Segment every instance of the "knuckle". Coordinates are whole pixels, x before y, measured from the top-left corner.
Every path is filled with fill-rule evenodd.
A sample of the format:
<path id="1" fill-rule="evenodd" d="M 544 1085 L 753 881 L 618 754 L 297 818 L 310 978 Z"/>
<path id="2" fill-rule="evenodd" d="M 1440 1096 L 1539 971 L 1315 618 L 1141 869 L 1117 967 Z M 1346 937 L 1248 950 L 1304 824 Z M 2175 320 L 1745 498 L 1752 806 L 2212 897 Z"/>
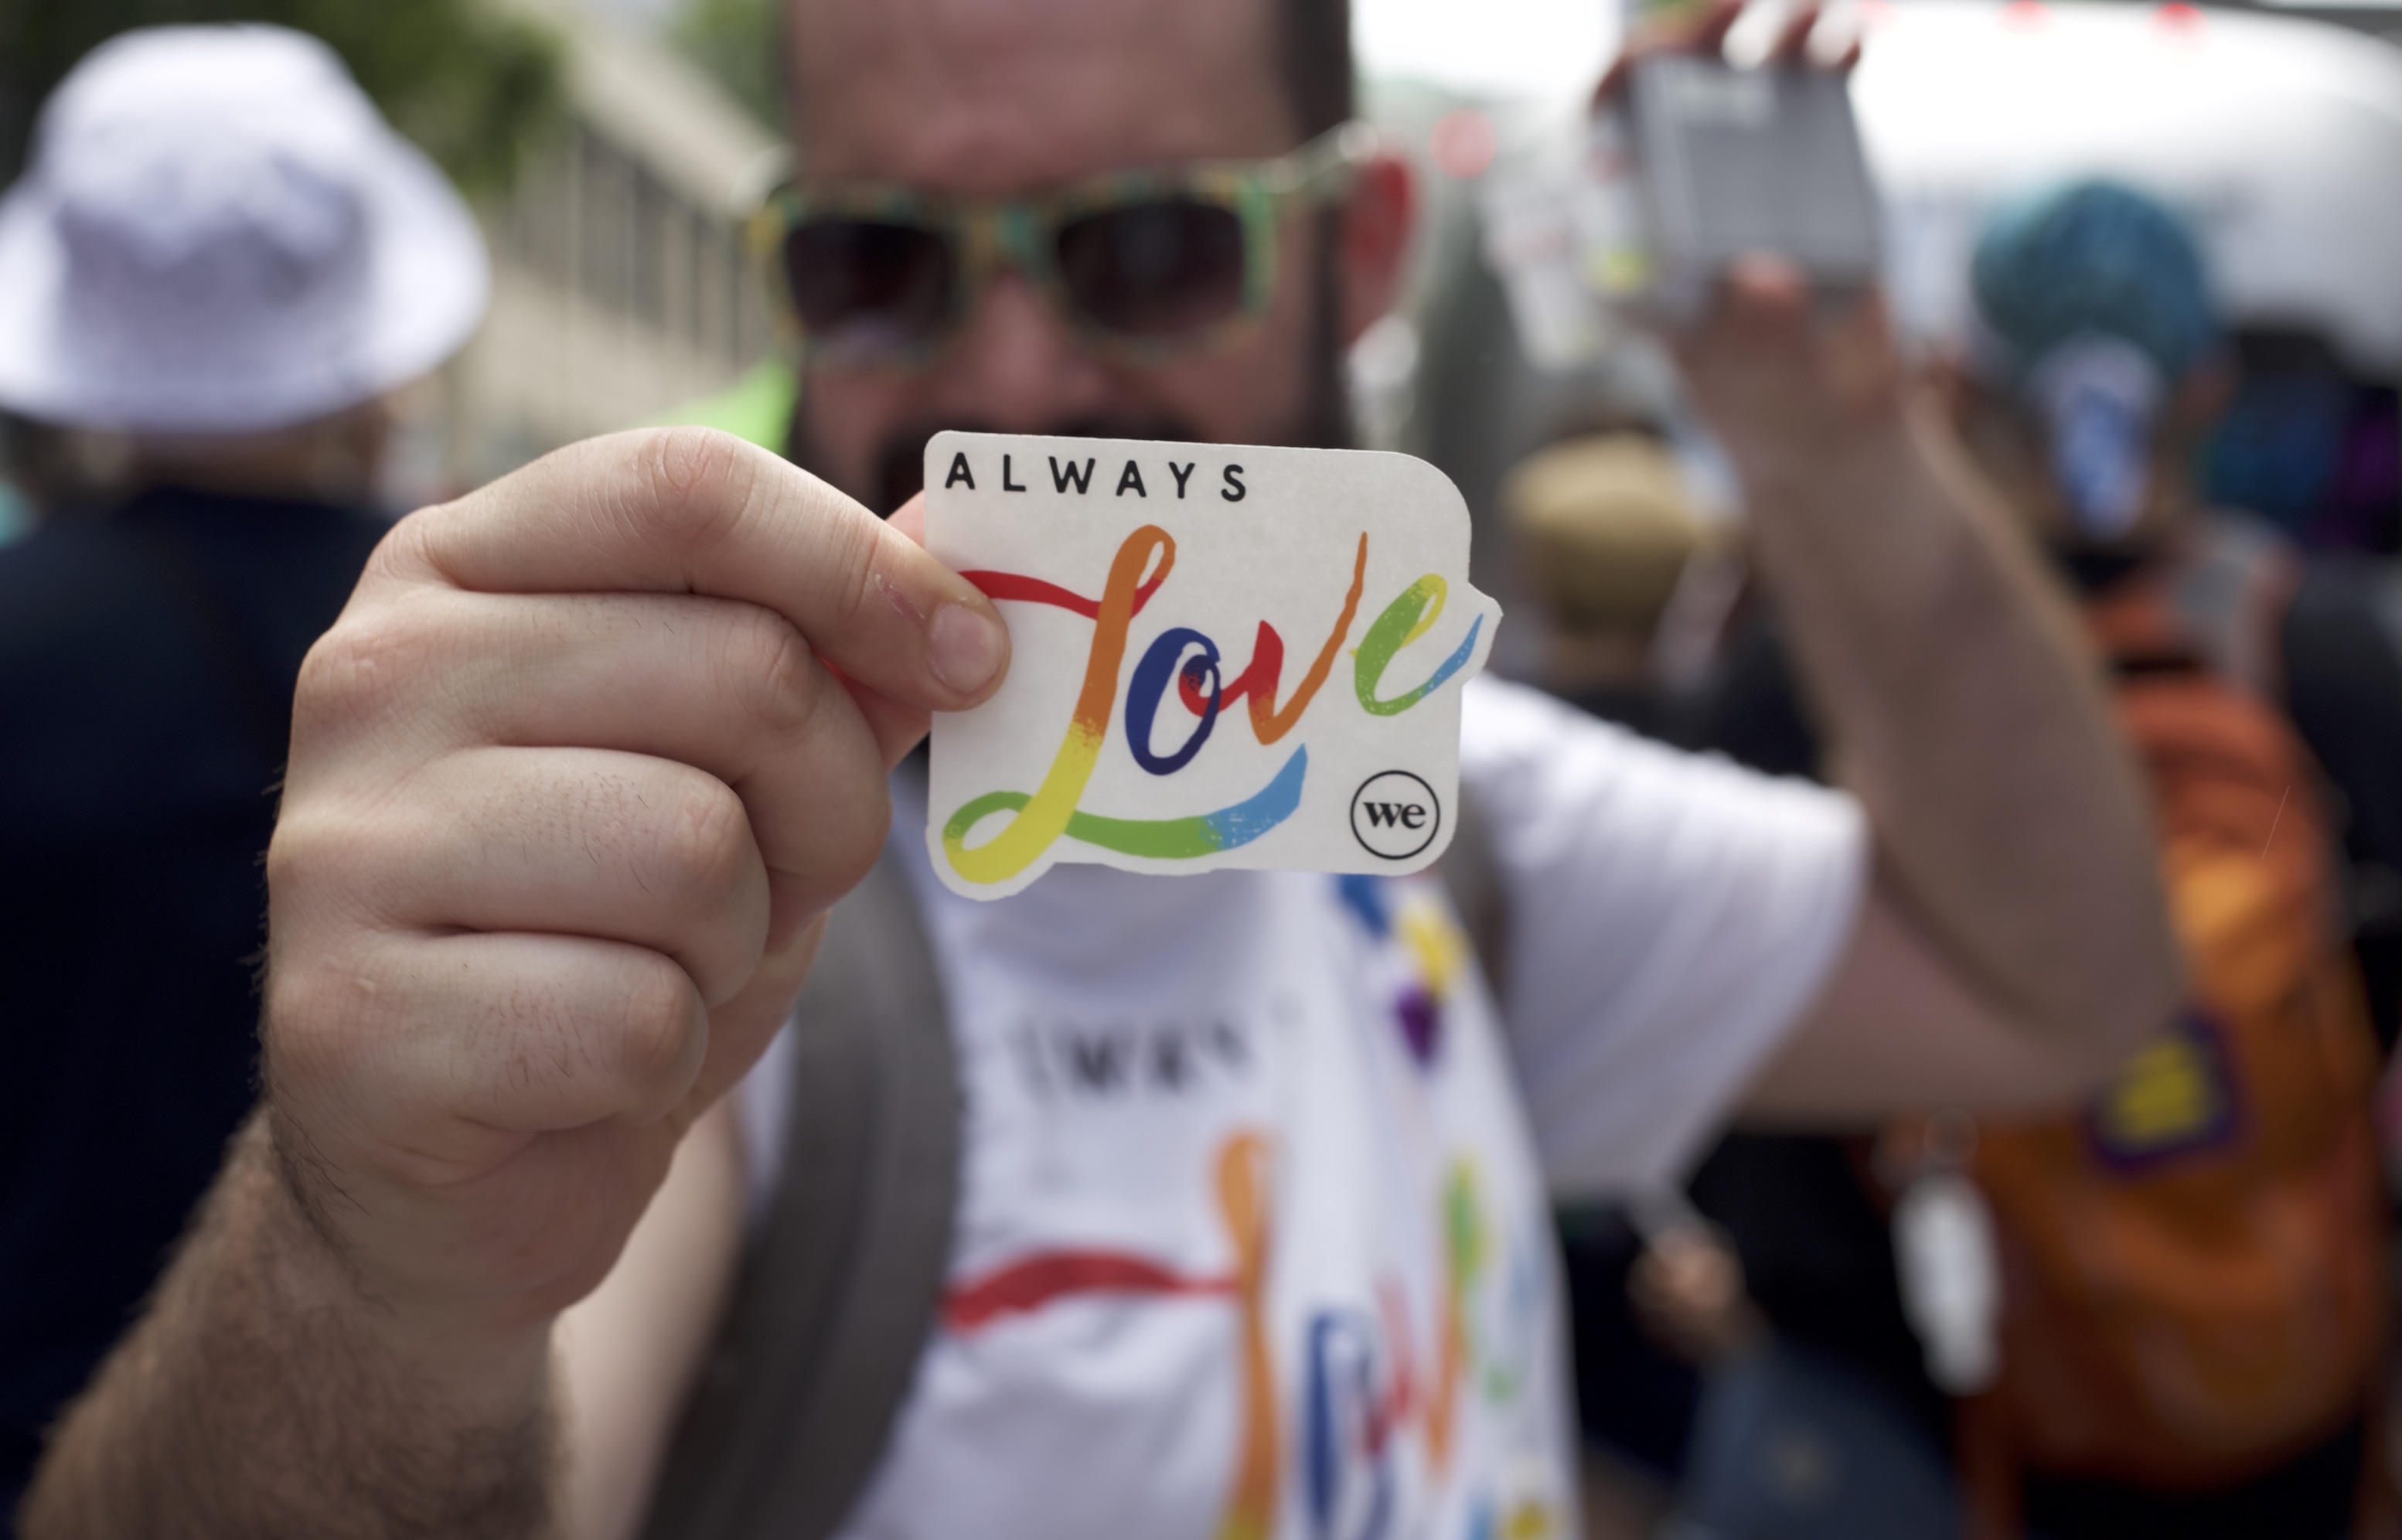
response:
<path id="1" fill-rule="evenodd" d="M 657 865 L 678 900 L 704 903 L 724 900 L 735 890 L 748 869 L 752 842 L 747 813 L 739 797 L 722 782 L 695 771 L 678 795 L 661 833 Z"/>
<path id="2" fill-rule="evenodd" d="M 287 798 L 281 809 L 264 859 L 265 877 L 270 896 L 294 893 L 313 873 L 325 851 L 331 831 L 326 821 L 316 817 L 294 799 Z"/>
<path id="3" fill-rule="evenodd" d="M 469 516 L 476 493 L 456 502 L 421 508 L 396 520 L 371 551 L 362 574 L 366 580 L 411 582 L 441 569 L 435 558 L 436 532 L 444 524 Z"/>
<path id="4" fill-rule="evenodd" d="M 655 477 L 661 488 L 689 494 L 724 476 L 730 449 L 738 441 L 717 430 L 688 426 L 669 426 L 652 431 L 645 445 Z"/>
<path id="5" fill-rule="evenodd" d="M 358 819 L 339 815 L 317 800 L 287 799 L 280 813 L 263 861 L 270 936 L 280 941 L 308 933 L 323 935 L 327 922 L 342 919 L 356 886 L 345 876 L 356 871 L 364 845 L 362 826 Z"/>
<path id="6" fill-rule="evenodd" d="M 705 1023 L 705 1008 L 693 980 L 671 959 L 650 953 L 631 967 L 620 1000 L 620 1016 L 610 1037 L 606 1072 L 633 1093 L 673 1086 L 692 1069 L 692 1054 Z"/>
<path id="7" fill-rule="evenodd" d="M 716 429 L 669 426 L 638 435 L 633 456 L 643 489 L 642 512 L 655 527 L 651 532 L 671 549 L 687 550 L 718 543 L 743 521 L 756 480 L 757 469 L 747 444 Z"/>
<path id="8" fill-rule="evenodd" d="M 399 607 L 380 606 L 349 612 L 311 647 L 303 660 L 294 696 L 295 736 L 303 736 L 372 720 L 389 713 L 427 668 L 434 639 Z"/>
<path id="9" fill-rule="evenodd" d="M 855 816 L 841 819 L 831 831 L 810 863 L 811 879 L 826 884 L 832 893 L 847 892 L 865 878 L 881 857 L 889 836 L 892 814 L 889 802 L 880 800 Z"/>
<path id="10" fill-rule="evenodd" d="M 773 733 L 790 732 L 807 724 L 819 706 L 820 675 L 811 648 L 797 627 L 768 611 L 753 611 L 730 642 L 725 666 L 744 689 L 748 712 Z"/>
<path id="11" fill-rule="evenodd" d="M 271 954 L 311 957 L 372 945 L 385 923 L 407 907 L 412 889 L 400 880 L 410 868 L 410 855 L 422 849 L 429 835 L 422 823 L 404 809 L 314 786 L 285 800 L 262 861 L 267 895 L 267 918 Z"/>
<path id="12" fill-rule="evenodd" d="M 295 966 L 271 957 L 262 993 L 261 1038 L 264 1079 L 279 1102 L 293 1096 L 310 1100 L 355 1078 L 360 1071 L 364 1038 L 357 1020 L 369 986 L 352 970 L 323 967 Z"/>

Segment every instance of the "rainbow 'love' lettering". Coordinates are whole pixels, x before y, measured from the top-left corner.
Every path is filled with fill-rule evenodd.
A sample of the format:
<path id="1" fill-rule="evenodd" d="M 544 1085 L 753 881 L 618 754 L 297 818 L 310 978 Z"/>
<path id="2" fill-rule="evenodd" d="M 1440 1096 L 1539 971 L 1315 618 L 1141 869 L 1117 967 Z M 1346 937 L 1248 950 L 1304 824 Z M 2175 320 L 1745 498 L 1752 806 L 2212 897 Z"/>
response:
<path id="1" fill-rule="evenodd" d="M 1465 582 L 1467 516 L 1455 489 L 1424 462 L 1392 455 L 944 433 L 927 450 L 928 545 L 1001 605 L 1013 625 L 1013 671 L 999 694 L 976 711 L 937 718 L 929 838 L 937 870 L 953 888 L 984 898 L 1016 890 L 1060 859 L 1173 872 L 1241 865 L 1394 872 L 1426 865 L 1447 843 L 1457 756 L 1457 691 L 1445 688 L 1481 667 L 1499 612 Z M 1286 693 L 1286 644 L 1277 622 L 1325 627 L 1307 667 Z M 1248 626 L 1253 636 L 1249 662 L 1236 674 L 1216 638 Z M 1248 732 L 1217 733 L 1222 717 L 1239 703 Z M 1405 670 L 1402 654 L 1439 631 L 1435 645 Z M 1349 690 L 1322 688 L 1347 663 Z M 1395 690 L 1388 673 L 1417 681 Z"/>

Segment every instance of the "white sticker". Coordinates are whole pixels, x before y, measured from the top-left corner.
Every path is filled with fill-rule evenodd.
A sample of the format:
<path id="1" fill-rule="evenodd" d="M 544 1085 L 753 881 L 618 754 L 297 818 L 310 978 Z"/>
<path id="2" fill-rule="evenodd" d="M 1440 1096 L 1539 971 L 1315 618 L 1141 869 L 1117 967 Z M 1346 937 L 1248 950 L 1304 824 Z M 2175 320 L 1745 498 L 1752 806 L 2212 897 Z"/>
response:
<path id="1" fill-rule="evenodd" d="M 1401 873 L 1430 865 L 1448 846 L 1456 821 L 1461 685 L 1485 665 L 1500 611 L 1467 582 L 1470 522 L 1458 490 L 1429 463 L 1390 453 L 942 433 L 926 448 L 927 547 L 993 597 L 1011 625 L 1013 661 L 1004 685 L 979 708 L 934 717 L 928 841 L 935 870 L 954 891 L 983 899 L 1015 893 L 1058 861 L 1096 862 L 1139 872 L 1189 873 L 1230 867 Z"/>

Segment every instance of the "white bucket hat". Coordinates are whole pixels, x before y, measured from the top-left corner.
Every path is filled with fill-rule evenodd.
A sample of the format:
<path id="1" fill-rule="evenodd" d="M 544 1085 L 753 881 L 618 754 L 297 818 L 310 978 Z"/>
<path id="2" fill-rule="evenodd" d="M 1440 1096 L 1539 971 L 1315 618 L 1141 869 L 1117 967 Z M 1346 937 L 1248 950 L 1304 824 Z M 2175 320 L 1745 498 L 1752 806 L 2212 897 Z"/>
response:
<path id="1" fill-rule="evenodd" d="M 59 425 L 176 434 L 227 434 L 272 430 L 353 406 L 433 368 L 462 344 L 481 318 L 490 285 L 487 254 L 470 212 L 439 172 L 385 124 L 328 48 L 283 27 L 243 25 L 155 28 L 123 34 L 88 55 L 44 106 L 30 171 L 0 201 L 0 408 Z"/>

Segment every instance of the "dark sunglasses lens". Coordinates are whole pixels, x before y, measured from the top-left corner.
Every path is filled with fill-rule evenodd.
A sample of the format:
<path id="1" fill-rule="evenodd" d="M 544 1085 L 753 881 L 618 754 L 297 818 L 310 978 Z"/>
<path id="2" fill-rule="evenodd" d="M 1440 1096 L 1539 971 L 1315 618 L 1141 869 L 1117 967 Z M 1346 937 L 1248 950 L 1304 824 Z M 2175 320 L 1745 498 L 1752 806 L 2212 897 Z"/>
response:
<path id="1" fill-rule="evenodd" d="M 895 351 L 920 345 L 938 335 L 947 311 L 955 277 L 950 243 L 936 233 L 913 227 L 860 220 L 823 219 L 805 222 L 787 233 L 782 251 L 784 274 L 794 310 L 811 341 L 850 353 Z"/>
<path id="2" fill-rule="evenodd" d="M 1226 207 L 1175 198 L 1095 213 L 1063 224 L 1056 239 L 1060 279 L 1070 299 L 1090 321 L 1111 333 L 1137 338 L 1172 338 L 1200 331 L 1236 315 L 1244 298 L 1245 241 L 1241 219 Z"/>

